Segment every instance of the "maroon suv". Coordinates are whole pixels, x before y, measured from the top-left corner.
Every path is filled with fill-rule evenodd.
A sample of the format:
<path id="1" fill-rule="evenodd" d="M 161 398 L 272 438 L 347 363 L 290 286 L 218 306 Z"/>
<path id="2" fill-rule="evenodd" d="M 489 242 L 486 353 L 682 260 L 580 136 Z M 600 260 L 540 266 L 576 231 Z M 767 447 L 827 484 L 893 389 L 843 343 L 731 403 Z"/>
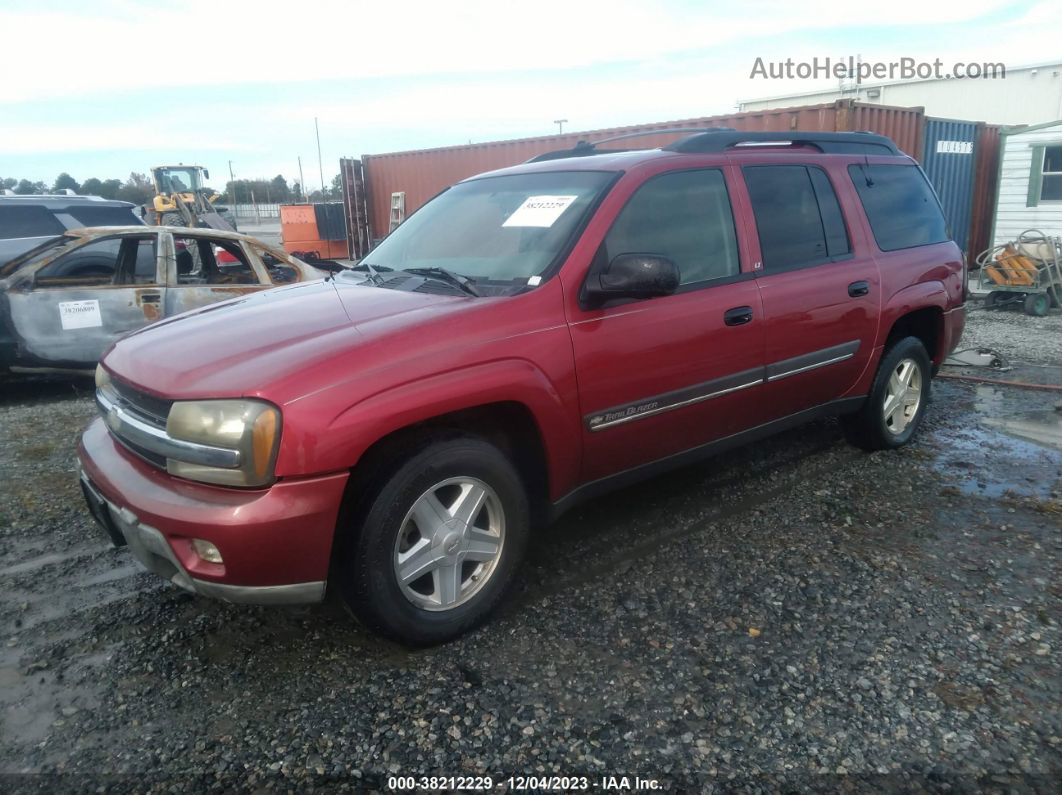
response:
<path id="1" fill-rule="evenodd" d="M 164 321 L 119 340 L 104 357 L 97 376 L 100 417 L 87 428 L 79 451 L 85 495 L 95 517 L 147 567 L 190 591 L 241 603 L 317 602 L 331 587 L 364 624 L 411 644 L 449 639 L 485 618 L 511 583 L 532 528 L 589 497 L 823 415 L 838 414 L 849 439 L 865 449 L 896 448 L 911 439 L 927 408 L 931 376 L 963 332 L 965 272 L 933 191 L 917 164 L 886 138 L 864 133 L 770 134 L 718 130 L 694 134 L 656 151 L 597 152 L 587 145 L 460 182 L 417 211 L 360 263 L 361 272 L 248 296 Z"/>

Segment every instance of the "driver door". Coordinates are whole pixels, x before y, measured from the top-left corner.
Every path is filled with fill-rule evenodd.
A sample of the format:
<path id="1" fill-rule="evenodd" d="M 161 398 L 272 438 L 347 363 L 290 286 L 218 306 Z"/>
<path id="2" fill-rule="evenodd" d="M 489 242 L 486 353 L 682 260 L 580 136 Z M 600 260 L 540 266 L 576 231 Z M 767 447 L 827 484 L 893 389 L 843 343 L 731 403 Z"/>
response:
<path id="1" fill-rule="evenodd" d="M 731 205 L 728 175 L 719 167 L 660 173 L 641 184 L 616 216 L 597 253 L 590 274 L 622 253 L 644 253 L 667 257 L 678 266 L 681 284 L 673 295 L 634 301 L 615 301 L 596 308 L 581 304 L 569 318 L 583 415 L 584 481 L 593 481 L 729 436 L 760 422 L 765 334 L 759 295 L 746 245 L 741 245 Z"/>
<path id="2" fill-rule="evenodd" d="M 16 280 L 7 292 L 12 329 L 16 340 L 15 365 L 29 368 L 92 369 L 112 341 L 161 317 L 162 286 L 157 233 L 98 239 L 71 248 Z"/>

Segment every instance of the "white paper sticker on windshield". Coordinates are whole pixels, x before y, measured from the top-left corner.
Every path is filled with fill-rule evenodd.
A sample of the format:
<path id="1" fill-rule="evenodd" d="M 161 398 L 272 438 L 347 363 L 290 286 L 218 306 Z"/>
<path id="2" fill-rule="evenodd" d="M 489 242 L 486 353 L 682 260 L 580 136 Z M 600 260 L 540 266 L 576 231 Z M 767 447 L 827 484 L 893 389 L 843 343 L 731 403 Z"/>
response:
<path id="1" fill-rule="evenodd" d="M 102 326 L 102 319 L 98 300 L 85 300 L 81 301 L 59 302 L 58 305 L 62 329 L 67 330 Z"/>
<path id="2" fill-rule="evenodd" d="M 514 211 L 503 223 L 503 227 L 551 227 L 564 211 L 576 200 L 577 196 L 565 195 L 539 195 L 528 197 L 523 204 Z"/>

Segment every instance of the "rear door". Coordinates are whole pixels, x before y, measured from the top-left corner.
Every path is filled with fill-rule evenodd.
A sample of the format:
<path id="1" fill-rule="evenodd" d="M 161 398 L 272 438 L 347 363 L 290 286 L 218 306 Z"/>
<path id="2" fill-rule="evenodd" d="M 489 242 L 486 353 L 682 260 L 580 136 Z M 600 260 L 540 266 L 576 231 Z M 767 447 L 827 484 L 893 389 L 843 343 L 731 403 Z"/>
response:
<path id="1" fill-rule="evenodd" d="M 767 420 L 783 417 L 841 398 L 852 389 L 872 357 L 881 300 L 879 272 L 860 225 L 842 212 L 839 191 L 852 191 L 818 164 L 783 162 L 741 167 L 752 210 L 759 250 L 757 280 L 766 326 L 766 383 L 764 393 Z"/>
<path id="2" fill-rule="evenodd" d="M 590 481 L 672 455 L 734 433 L 758 422 L 762 381 L 764 330 L 757 286 L 734 221 L 727 169 L 717 167 L 665 172 L 648 178 L 630 195 L 601 242 L 588 275 L 623 253 L 653 254 L 670 258 L 679 267 L 681 286 L 674 295 L 636 301 L 616 301 L 600 308 L 574 303 L 569 314 L 583 420 L 584 450 L 583 481 Z"/>
<path id="3" fill-rule="evenodd" d="M 15 366 L 91 369 L 113 340 L 160 318 L 162 289 L 157 251 L 158 234 L 147 234 L 104 238 L 68 248 L 54 259 L 30 270 L 23 279 L 13 279 L 7 294 L 10 322 L 15 340 Z"/>

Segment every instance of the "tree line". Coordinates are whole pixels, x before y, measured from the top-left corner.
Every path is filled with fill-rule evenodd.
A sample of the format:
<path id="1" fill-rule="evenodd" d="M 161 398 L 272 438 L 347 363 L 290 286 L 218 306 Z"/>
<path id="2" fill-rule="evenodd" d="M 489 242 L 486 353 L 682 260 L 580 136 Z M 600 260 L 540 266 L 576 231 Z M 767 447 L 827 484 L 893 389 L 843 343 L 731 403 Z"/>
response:
<path id="1" fill-rule="evenodd" d="M 80 183 L 67 172 L 62 172 L 50 186 L 42 181 L 0 177 L 0 191 L 9 190 L 20 195 L 38 195 L 59 193 L 70 190 L 79 195 L 90 195 L 130 202 L 140 205 L 150 202 L 155 192 L 151 179 L 143 173 L 132 172 L 127 180 L 89 178 Z M 324 191 L 314 190 L 306 196 L 300 183 L 295 180 L 290 186 L 284 176 L 278 175 L 271 179 L 241 179 L 227 182 L 218 203 L 282 203 L 337 200 L 343 197 L 340 176 L 336 175 Z"/>

